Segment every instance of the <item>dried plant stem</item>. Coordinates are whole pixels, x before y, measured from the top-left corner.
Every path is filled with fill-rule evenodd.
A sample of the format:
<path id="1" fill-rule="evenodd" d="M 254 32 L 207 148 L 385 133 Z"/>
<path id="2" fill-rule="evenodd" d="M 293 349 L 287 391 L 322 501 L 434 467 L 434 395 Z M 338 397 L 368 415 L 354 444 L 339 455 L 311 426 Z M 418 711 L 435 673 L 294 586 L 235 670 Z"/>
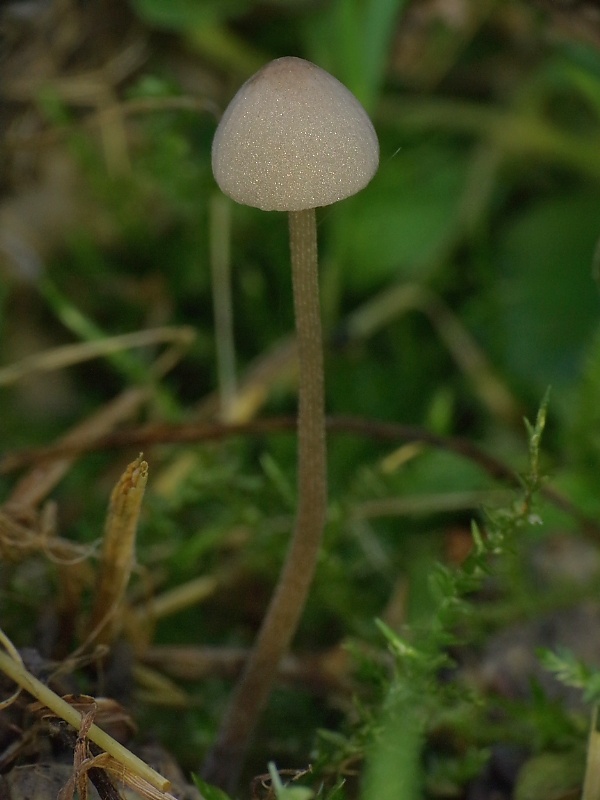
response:
<path id="1" fill-rule="evenodd" d="M 129 464 L 112 492 L 105 528 L 102 553 L 94 604 L 89 625 L 97 643 L 110 645 L 119 632 L 122 619 L 122 606 L 126 591 L 135 563 L 135 546 L 137 529 L 148 473 L 148 465 L 140 455 L 136 460 Z"/>
<path id="2" fill-rule="evenodd" d="M 61 718 L 77 730 L 82 726 L 82 715 L 71 705 L 36 678 L 18 661 L 4 651 L 0 651 L 0 669 L 21 687 Z M 153 786 L 164 792 L 168 791 L 170 787 L 170 782 L 150 767 L 143 761 L 93 723 L 87 732 L 88 738 L 112 756 L 120 763 L 132 772 L 141 777 Z"/>
<path id="3" fill-rule="evenodd" d="M 298 506 L 294 534 L 276 588 L 244 672 L 235 690 L 229 707 L 222 722 L 218 738 L 206 761 L 203 772 L 207 780 L 232 792 L 237 783 L 250 738 L 260 715 L 266 704 L 277 674 L 277 668 L 295 633 L 304 607 L 315 570 L 324 527 L 327 497 L 323 359 L 318 284 L 316 221 L 314 209 L 290 212 L 290 240 L 299 365 L 298 453 Z"/>
<path id="4" fill-rule="evenodd" d="M 135 413 L 151 394 L 149 388 L 129 388 L 87 419 L 77 425 L 64 435 L 60 441 L 64 445 L 79 448 L 78 452 L 85 451 L 97 439 L 113 429 L 125 419 Z M 72 465 L 78 453 L 74 452 L 58 458 L 49 459 L 47 463 L 35 463 L 30 471 L 16 484 L 4 506 L 5 511 L 36 507 L 62 479 Z"/>
<path id="5" fill-rule="evenodd" d="M 194 341 L 195 331 L 187 325 L 179 327 L 161 327 L 89 341 L 80 342 L 59 347 L 29 356 L 13 364 L 0 368 L 0 386 L 9 385 L 31 375 L 56 371 L 83 362 L 121 352 L 127 349 L 147 347 L 151 345 L 167 342 L 172 342 L 181 348 L 188 347 Z"/>
<path id="6" fill-rule="evenodd" d="M 161 593 L 141 604 L 133 611 L 129 624 L 133 624 L 138 629 L 149 621 L 159 620 L 189 608 L 202 602 L 215 593 L 219 586 L 220 580 L 213 575 L 201 575 L 196 578 Z"/>

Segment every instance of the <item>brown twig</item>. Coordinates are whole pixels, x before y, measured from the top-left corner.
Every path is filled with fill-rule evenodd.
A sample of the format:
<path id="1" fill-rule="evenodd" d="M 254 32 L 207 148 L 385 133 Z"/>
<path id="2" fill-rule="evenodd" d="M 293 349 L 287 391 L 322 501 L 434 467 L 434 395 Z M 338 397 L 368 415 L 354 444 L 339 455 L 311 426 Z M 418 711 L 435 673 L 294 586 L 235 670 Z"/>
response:
<path id="1" fill-rule="evenodd" d="M 75 457 L 93 448 L 93 444 L 119 423 L 133 415 L 149 396 L 149 390 L 145 388 L 133 388 L 125 391 L 120 395 L 65 435 L 59 444 L 66 448 L 62 454 L 55 454 L 51 459 L 30 459 L 28 463 L 34 466 L 32 470 L 22 478 L 13 490 L 5 505 L 5 509 L 23 509 L 35 508 L 57 484 L 71 467 Z"/>
<path id="2" fill-rule="evenodd" d="M 154 645 L 147 648 L 141 656 L 144 664 L 155 668 L 178 680 L 191 681 L 200 681 L 216 676 L 223 679 L 234 680 L 239 676 L 249 654 L 249 649 L 238 647 L 196 646 L 189 645 Z M 357 689 L 350 674 L 350 656 L 341 644 L 327 650 L 311 653 L 288 653 L 281 661 L 278 668 L 278 680 L 289 685 L 301 686 L 317 695 L 328 696 L 332 692 L 348 696 Z"/>
<path id="3" fill-rule="evenodd" d="M 112 450 L 130 447 L 145 450 L 156 444 L 178 444 L 217 441 L 239 436 L 259 436 L 296 431 L 295 417 L 281 416 L 253 420 L 248 422 L 232 424 L 216 423 L 154 424 L 108 433 L 89 442 L 65 443 L 7 453 L 0 461 L 0 474 L 6 474 L 39 462 L 90 452 Z M 421 427 L 381 421 L 350 415 L 337 415 L 326 418 L 327 433 L 348 434 L 387 444 L 397 444 L 401 442 L 417 442 L 455 454 L 475 464 L 492 479 L 513 486 L 520 486 L 520 477 L 516 470 L 465 438 L 441 436 Z M 539 493 L 553 505 L 575 519 L 585 534 L 600 540 L 600 524 L 577 508 L 569 499 L 551 486 L 544 485 Z"/>

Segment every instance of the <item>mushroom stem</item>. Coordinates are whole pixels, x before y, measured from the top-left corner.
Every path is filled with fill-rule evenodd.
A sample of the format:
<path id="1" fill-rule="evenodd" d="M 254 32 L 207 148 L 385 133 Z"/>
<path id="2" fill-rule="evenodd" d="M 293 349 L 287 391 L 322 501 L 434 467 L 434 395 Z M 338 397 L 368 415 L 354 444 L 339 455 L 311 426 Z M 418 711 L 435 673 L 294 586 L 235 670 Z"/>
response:
<path id="1" fill-rule="evenodd" d="M 299 366 L 298 453 L 298 507 L 293 537 L 275 590 L 244 672 L 235 690 L 223 720 L 217 741 L 208 755 L 203 771 L 206 780 L 232 792 L 237 784 L 252 732 L 268 700 L 280 661 L 286 652 L 296 631 L 316 568 L 326 515 L 327 491 L 323 359 L 318 280 L 316 218 L 314 208 L 290 212 L 289 218 L 293 289 Z"/>

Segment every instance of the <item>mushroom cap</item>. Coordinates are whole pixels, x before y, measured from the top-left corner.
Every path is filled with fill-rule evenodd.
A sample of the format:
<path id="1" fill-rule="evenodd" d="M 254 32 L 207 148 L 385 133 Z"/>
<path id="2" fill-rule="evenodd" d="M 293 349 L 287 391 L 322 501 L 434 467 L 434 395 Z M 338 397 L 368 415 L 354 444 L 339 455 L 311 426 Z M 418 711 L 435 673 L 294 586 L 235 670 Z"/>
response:
<path id="1" fill-rule="evenodd" d="M 347 88 L 331 75 L 312 63 L 296 57 L 284 57 L 268 63 L 241 87 L 228 106 L 216 130 L 212 148 L 212 166 L 215 179 L 224 193 L 239 203 L 267 210 L 294 211 L 328 205 L 356 193 L 369 182 L 377 170 L 379 158 L 378 139 L 372 124 L 361 104 Z"/>

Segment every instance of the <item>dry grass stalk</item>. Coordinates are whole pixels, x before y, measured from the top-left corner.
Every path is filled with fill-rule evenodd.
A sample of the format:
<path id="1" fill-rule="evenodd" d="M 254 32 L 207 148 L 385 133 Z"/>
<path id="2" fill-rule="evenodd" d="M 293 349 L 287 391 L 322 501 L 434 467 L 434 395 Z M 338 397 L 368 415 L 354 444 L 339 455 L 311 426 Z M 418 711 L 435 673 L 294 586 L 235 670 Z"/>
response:
<path id="1" fill-rule="evenodd" d="M 115 428 L 117 424 L 132 416 L 149 396 L 149 390 L 145 388 L 133 388 L 124 392 L 86 420 L 75 427 L 59 441 L 64 444 L 77 446 L 84 453 L 95 441 Z M 59 457 L 51 461 L 46 461 L 36 465 L 17 483 L 5 505 L 6 510 L 14 510 L 19 514 L 25 509 L 35 508 L 61 480 L 78 456 L 73 454 Z"/>
<path id="2" fill-rule="evenodd" d="M 94 754 L 91 749 L 88 737 L 89 732 L 98 711 L 98 706 L 94 698 L 87 696 L 77 696 L 72 698 L 74 706 L 81 711 L 82 721 L 74 747 L 73 771 L 68 781 L 59 793 L 57 800 L 74 800 L 76 791 L 79 800 L 88 800 L 88 777 L 99 790 L 103 789 L 102 796 L 108 798 L 122 798 L 115 786 L 115 782 L 133 789 L 138 795 L 146 800 L 175 800 L 170 793 L 157 788 L 106 753 Z M 45 715 L 47 719 L 52 715 Z"/>
<path id="3" fill-rule="evenodd" d="M 224 679 L 232 680 L 238 677 L 250 652 L 246 648 L 184 645 L 152 645 L 142 654 L 143 664 L 156 668 L 179 680 L 190 681 L 201 681 L 214 676 Z M 356 690 L 348 654 L 342 645 L 338 645 L 327 650 L 313 653 L 288 653 L 278 667 L 278 681 L 283 684 L 299 686 L 317 695 L 328 696 L 335 694 L 338 698 L 349 695 Z"/>
<path id="4" fill-rule="evenodd" d="M 136 460 L 130 463 L 112 492 L 106 524 L 95 598 L 90 624 L 95 638 L 98 644 L 110 645 L 120 630 L 121 611 L 125 594 L 135 563 L 135 544 L 138 522 L 148 474 L 148 466 L 140 454 Z"/>
<path id="5" fill-rule="evenodd" d="M 83 720 L 81 713 L 63 698 L 58 695 L 27 670 L 21 661 L 8 653 L 0 650 L 0 670 L 60 718 L 64 720 L 78 731 L 82 728 Z M 155 794 L 153 799 L 169 800 L 170 795 L 166 794 L 170 788 L 170 782 L 133 753 L 110 736 L 95 724 L 90 724 L 85 735 L 123 767 L 118 767 L 122 775 L 132 773 L 162 794 Z"/>
<path id="6" fill-rule="evenodd" d="M 88 796 L 88 778 L 87 774 L 88 768 L 87 764 L 90 760 L 90 755 L 87 737 L 89 729 L 94 720 L 95 712 L 95 708 L 93 704 L 88 710 L 82 713 L 82 721 L 77 738 L 74 750 L 73 768 L 73 772 L 65 787 L 60 792 L 58 796 L 58 800 L 73 800 L 76 790 L 80 800 L 87 800 Z"/>
<path id="7" fill-rule="evenodd" d="M 80 342 L 59 347 L 29 356 L 18 362 L 0 369 L 0 386 L 6 386 L 32 374 L 50 372 L 133 348 L 140 348 L 167 342 L 172 342 L 181 347 L 189 347 L 195 336 L 195 332 L 188 325 L 178 327 L 162 327 L 138 331 L 92 341 Z"/>
<path id="8" fill-rule="evenodd" d="M 137 627 L 149 620 L 153 621 L 164 618 L 201 603 L 214 594 L 219 586 L 219 580 L 213 575 L 201 575 L 174 588 L 168 590 L 154 597 L 136 609 L 133 616 L 132 623 Z"/>
<path id="9" fill-rule="evenodd" d="M 18 562 L 31 555 L 43 553 L 50 562 L 66 565 L 72 565 L 85 561 L 93 555 L 95 546 L 77 544 L 54 535 L 54 531 L 49 530 L 43 515 L 31 514 L 27 522 L 14 517 L 15 508 L 0 508 L 0 557 L 3 561 Z"/>
<path id="10" fill-rule="evenodd" d="M 194 704 L 194 700 L 172 680 L 165 675 L 140 663 L 136 663 L 133 668 L 133 674 L 136 684 L 136 697 L 143 702 L 159 706 L 174 708 L 190 709 Z"/>

